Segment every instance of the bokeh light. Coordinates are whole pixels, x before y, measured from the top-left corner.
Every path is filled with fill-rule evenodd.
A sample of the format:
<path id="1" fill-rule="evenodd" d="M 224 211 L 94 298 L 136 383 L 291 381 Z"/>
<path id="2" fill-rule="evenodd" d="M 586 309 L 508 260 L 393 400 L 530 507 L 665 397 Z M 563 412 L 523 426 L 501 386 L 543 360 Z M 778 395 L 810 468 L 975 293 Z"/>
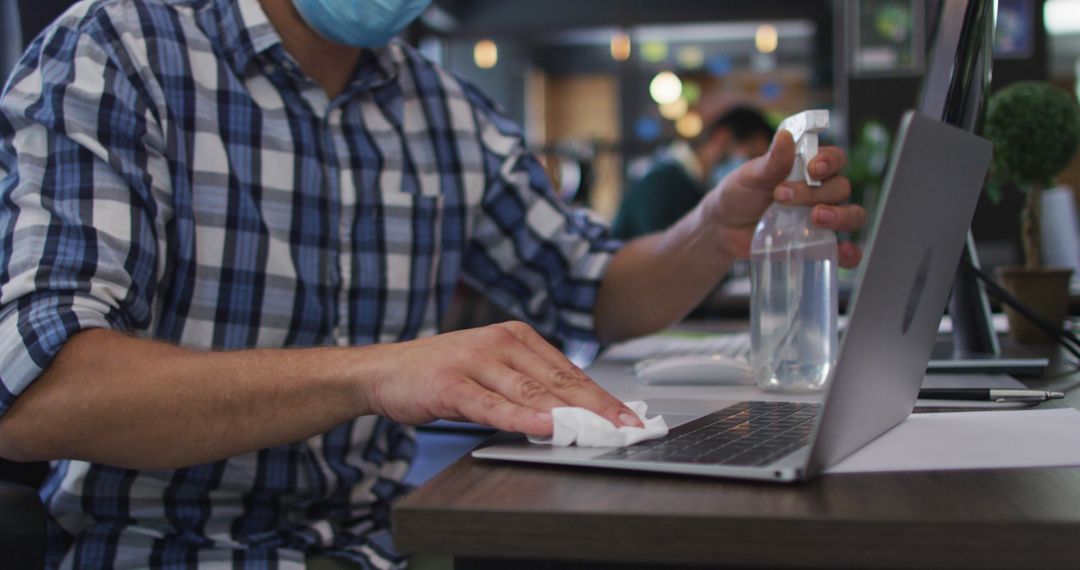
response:
<path id="1" fill-rule="evenodd" d="M 688 101 L 684 98 L 681 97 L 673 102 L 659 105 L 659 113 L 666 119 L 674 121 L 680 119 L 688 112 L 689 106 Z"/>
<path id="2" fill-rule="evenodd" d="M 610 52 L 613 59 L 617 61 L 624 61 L 628 60 L 631 54 L 631 39 L 628 33 L 620 30 L 614 33 L 610 41 Z"/>
<path id="3" fill-rule="evenodd" d="M 688 139 L 694 138 L 700 134 L 703 128 L 703 120 L 700 114 L 695 111 L 691 111 L 687 113 L 675 123 L 676 132 L 681 136 Z"/>
<path id="4" fill-rule="evenodd" d="M 675 74 L 669 71 L 661 71 L 650 81 L 649 90 L 650 95 L 656 103 L 661 104 L 674 103 L 682 94 L 682 82 Z"/>
<path id="5" fill-rule="evenodd" d="M 484 39 L 479 41 L 475 44 L 473 53 L 476 66 L 482 69 L 488 69 L 492 68 L 497 64 L 498 56 L 497 46 L 494 41 L 488 39 Z"/>
<path id="6" fill-rule="evenodd" d="M 688 80 L 683 82 L 682 97 L 684 99 L 691 105 L 696 103 L 700 98 L 702 91 L 701 85 L 696 81 Z"/>
<path id="7" fill-rule="evenodd" d="M 686 69 L 700 69 L 704 65 L 706 57 L 705 52 L 700 46 L 694 45 L 689 45 L 681 48 L 677 51 L 676 60 L 680 66 Z"/>
<path id="8" fill-rule="evenodd" d="M 655 63 L 662 62 L 667 58 L 668 52 L 668 46 L 666 42 L 655 40 L 643 42 L 641 49 L 642 57 L 646 62 Z"/>
<path id="9" fill-rule="evenodd" d="M 777 30 L 774 26 L 767 24 L 759 26 L 755 34 L 755 46 L 758 51 L 766 54 L 773 53 L 776 49 L 778 45 L 778 34 Z"/>

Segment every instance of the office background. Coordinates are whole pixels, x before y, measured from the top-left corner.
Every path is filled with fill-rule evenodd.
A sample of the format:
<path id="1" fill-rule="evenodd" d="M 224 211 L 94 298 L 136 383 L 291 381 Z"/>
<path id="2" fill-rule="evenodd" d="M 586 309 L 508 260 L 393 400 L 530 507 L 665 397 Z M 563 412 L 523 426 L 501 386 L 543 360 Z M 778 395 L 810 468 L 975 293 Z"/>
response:
<path id="1" fill-rule="evenodd" d="M 740 102 L 760 106 L 773 121 L 807 108 L 829 108 L 833 114 L 832 142 L 850 151 L 863 133 L 893 133 L 903 111 L 915 103 L 940 0 L 787 1 L 597 0 L 538 2 L 527 0 L 435 0 L 436 7 L 410 30 L 410 37 L 427 55 L 479 85 L 525 127 L 530 143 L 547 157 L 549 170 L 569 195 L 611 220 L 628 179 L 638 175 L 650 155 L 671 140 L 690 137 L 725 108 Z M 1073 0 L 1000 1 L 992 89 L 1023 80 L 1049 80 L 1074 93 L 1080 91 L 1080 5 Z M 1021 260 L 1017 215 L 1023 199 L 1018 193 L 1006 193 L 1000 204 L 983 198 L 973 227 L 982 261 L 991 267 Z M 661 107 L 650 93 L 650 83 L 664 71 L 679 77 L 683 90 L 677 103 Z M 1073 189 L 1080 187 L 1080 158 L 1060 178 Z M 578 158 L 584 170 L 579 176 L 571 159 Z M 857 199 L 873 200 L 856 187 Z"/>
<path id="2" fill-rule="evenodd" d="M 671 0 L 439 0 L 405 33 L 427 56 L 475 83 L 524 128 L 531 146 L 542 155 L 554 182 L 566 199 L 587 206 L 610 221 L 617 210 L 623 189 L 669 141 L 695 136 L 709 120 L 736 103 L 759 105 L 773 121 L 807 108 L 829 108 L 833 114 L 832 142 L 851 152 L 861 138 L 890 136 L 902 112 L 915 102 L 940 0 L 772 0 L 763 2 Z M 1001 0 L 999 7 L 992 89 L 1022 80 L 1048 80 L 1074 93 L 1080 92 L 1080 4 L 1077 0 Z M 983 197 L 973 227 L 982 263 L 991 267 L 1021 260 L 1017 215 L 1023 197 L 1007 192 L 1000 204 Z M 0 73 L 5 77 L 21 50 L 70 0 L 0 0 Z M 1080 157 L 1062 175 L 1059 182 L 1080 189 Z M 679 80 L 676 88 L 667 82 L 668 93 L 653 93 L 658 75 Z M 855 198 L 872 206 L 873 193 L 856 180 Z M 655 98 L 673 95 L 674 101 L 660 106 Z"/>

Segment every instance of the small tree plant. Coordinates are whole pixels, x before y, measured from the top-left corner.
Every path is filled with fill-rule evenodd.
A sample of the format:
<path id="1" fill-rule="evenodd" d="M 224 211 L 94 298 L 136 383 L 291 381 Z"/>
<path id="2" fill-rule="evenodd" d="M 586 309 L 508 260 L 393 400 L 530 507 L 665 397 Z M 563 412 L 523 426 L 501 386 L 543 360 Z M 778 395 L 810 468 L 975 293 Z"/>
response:
<path id="1" fill-rule="evenodd" d="M 1041 265 L 1041 191 L 1052 186 L 1055 178 L 1068 164 L 1075 155 L 1080 144 L 1080 109 L 1070 93 L 1044 82 L 1029 81 L 1012 84 L 993 94 L 989 100 L 984 133 L 993 142 L 993 160 L 992 173 L 998 193 L 1004 184 L 1013 184 L 1026 193 L 1025 205 L 1021 213 L 1021 235 L 1024 251 L 1026 269 L 1038 269 Z"/>

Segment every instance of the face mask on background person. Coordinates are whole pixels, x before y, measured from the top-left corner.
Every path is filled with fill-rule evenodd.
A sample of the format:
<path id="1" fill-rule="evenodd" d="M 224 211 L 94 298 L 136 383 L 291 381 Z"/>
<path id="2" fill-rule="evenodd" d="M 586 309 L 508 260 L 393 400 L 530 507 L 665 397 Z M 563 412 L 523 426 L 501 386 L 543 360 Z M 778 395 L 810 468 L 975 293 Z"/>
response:
<path id="1" fill-rule="evenodd" d="M 320 35 L 336 43 L 365 48 L 378 48 L 386 45 L 430 5 L 431 0 L 293 0 L 293 4 L 304 21 Z"/>
<path id="2" fill-rule="evenodd" d="M 711 173 L 710 187 L 716 187 L 727 176 L 736 170 L 749 160 L 745 156 L 737 155 L 730 156 L 715 166 Z"/>

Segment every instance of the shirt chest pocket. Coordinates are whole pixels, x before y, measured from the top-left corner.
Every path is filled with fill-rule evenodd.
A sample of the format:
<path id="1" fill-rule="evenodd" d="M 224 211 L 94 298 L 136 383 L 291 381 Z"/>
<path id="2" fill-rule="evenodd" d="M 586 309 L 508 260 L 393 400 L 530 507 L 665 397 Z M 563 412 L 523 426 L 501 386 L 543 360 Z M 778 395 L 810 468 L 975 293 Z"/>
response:
<path id="1" fill-rule="evenodd" d="M 403 191 L 399 188 L 384 188 L 379 191 L 379 203 L 368 216 L 379 230 L 379 235 L 371 237 L 381 240 L 385 258 L 387 289 L 393 289 L 407 286 L 412 290 L 432 284 L 441 249 L 444 198 L 441 194 L 431 195 Z"/>
<path id="2" fill-rule="evenodd" d="M 358 183 L 362 190 L 358 215 L 361 247 L 368 247 L 380 252 L 384 269 L 384 287 L 390 291 L 408 288 L 411 292 L 434 285 L 443 239 L 443 223 L 446 200 L 442 177 L 430 149 L 417 149 L 401 143 L 407 138 L 396 128 L 370 132 L 374 148 L 378 149 L 377 167 L 367 172 Z"/>

